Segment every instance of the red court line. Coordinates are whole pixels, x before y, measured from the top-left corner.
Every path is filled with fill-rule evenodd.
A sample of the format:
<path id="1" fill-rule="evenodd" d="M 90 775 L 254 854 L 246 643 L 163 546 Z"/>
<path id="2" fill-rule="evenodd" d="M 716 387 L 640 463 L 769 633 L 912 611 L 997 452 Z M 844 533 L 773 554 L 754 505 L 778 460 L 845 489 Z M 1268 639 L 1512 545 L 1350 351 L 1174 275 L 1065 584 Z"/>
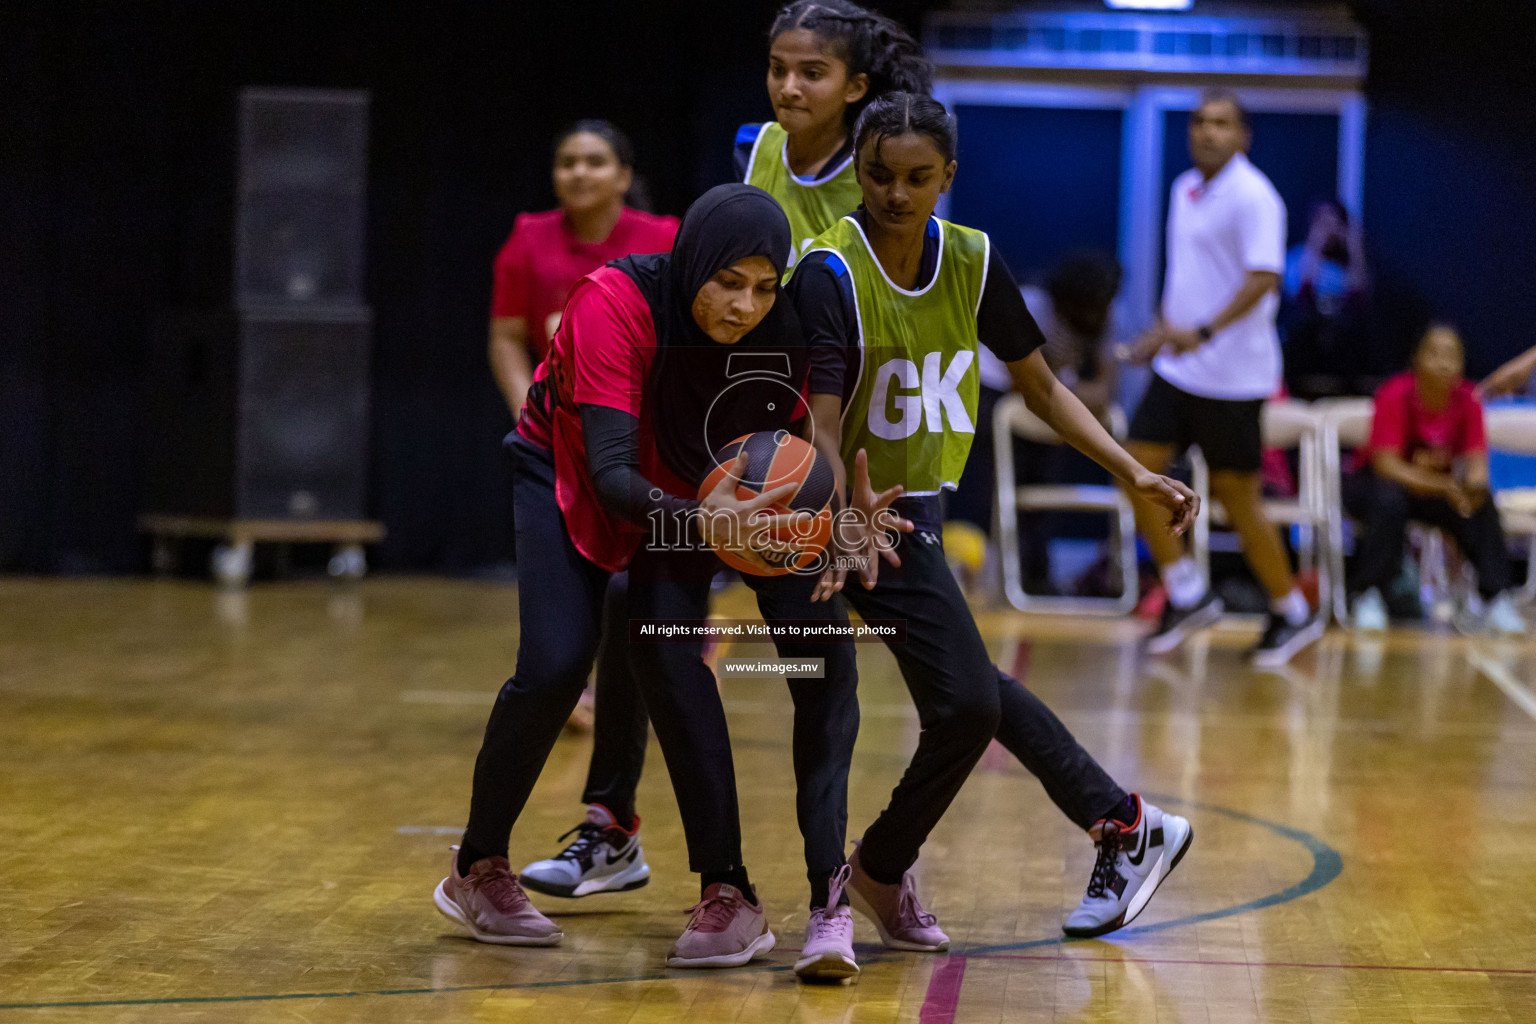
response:
<path id="1" fill-rule="evenodd" d="M 971 959 L 1008 959 L 1032 961 L 1068 961 L 1094 963 L 1129 963 L 1267 968 L 1286 968 L 1379 971 L 1458 973 L 1529 976 L 1536 975 L 1536 969 L 1448 967 L 1408 965 L 1329 964 L 1282 962 L 1214 961 L 1127 957 L 1111 958 L 1031 955 L 996 953 L 971 954 Z"/>
<path id="2" fill-rule="evenodd" d="M 953 1024 L 967 962 L 966 956 L 953 956 L 947 958 L 935 967 L 929 983 L 924 1003 L 920 1011 L 919 1024 Z"/>

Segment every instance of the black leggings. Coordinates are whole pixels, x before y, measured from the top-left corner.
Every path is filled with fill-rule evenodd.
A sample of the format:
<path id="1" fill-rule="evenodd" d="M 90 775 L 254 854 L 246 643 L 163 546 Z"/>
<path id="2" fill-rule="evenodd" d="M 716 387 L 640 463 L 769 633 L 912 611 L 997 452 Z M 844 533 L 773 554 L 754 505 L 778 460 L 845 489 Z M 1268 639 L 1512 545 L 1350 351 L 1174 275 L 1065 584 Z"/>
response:
<path id="1" fill-rule="evenodd" d="M 1056 806 L 1079 827 L 1086 829 L 1126 800 L 1126 793 L 1085 750 L 1050 709 L 1019 682 L 994 665 L 968 606 L 946 562 L 931 498 L 898 502 L 898 510 L 917 524 L 917 530 L 899 539 L 900 568 L 882 563 L 876 588 L 869 590 L 852 581 L 843 592 L 864 619 L 905 619 L 906 643 L 890 645 L 917 710 L 922 728 L 917 748 L 886 809 L 864 833 L 860 863 L 875 881 L 895 884 L 915 861 L 925 841 L 994 737 L 1037 777 Z"/>
<path id="2" fill-rule="evenodd" d="M 726 723 L 714 675 L 703 662 L 701 641 L 629 644 L 631 665 L 670 772 L 687 838 L 691 870 L 698 872 L 727 870 L 740 864 L 740 828 Z M 824 679 L 791 679 L 788 683 L 794 709 L 792 757 L 797 789 L 797 810 L 809 879 L 822 881 L 845 862 L 847 778 L 858 726 L 856 657 L 851 643 L 820 642 L 776 645 L 781 658 L 825 658 Z M 711 579 L 721 565 L 712 552 L 658 554 L 642 550 L 630 570 L 629 613 L 632 618 L 703 620 L 708 614 Z M 846 607 L 841 601 L 810 603 L 815 578 L 795 575 L 761 577 L 744 574 L 765 621 L 800 620 L 847 623 Z M 627 632 L 608 634 L 627 641 Z"/>
<path id="3" fill-rule="evenodd" d="M 500 689 L 476 763 L 466 846 L 482 855 L 506 855 L 510 832 L 568 716 L 580 696 L 603 634 L 605 599 L 611 575 L 578 553 L 567 534 L 554 495 L 554 469 L 548 452 L 515 441 L 513 487 L 519 569 L 523 588 L 519 603 L 520 635 L 516 674 Z M 634 675 L 652 717 L 674 785 L 694 872 L 725 872 L 742 865 L 736 789 L 727 726 L 714 678 L 701 659 L 701 643 L 641 643 L 632 646 Z M 856 667 L 851 645 L 824 642 L 781 646 L 782 656 L 826 658 L 826 679 L 789 682 L 796 705 L 794 757 L 799 813 L 809 873 L 824 877 L 843 863 L 847 774 L 857 730 Z M 655 552 L 641 549 L 630 569 L 626 616 L 621 602 L 608 608 L 609 623 L 636 618 L 704 619 L 707 614 L 710 581 L 719 562 L 711 552 Z M 811 579 L 787 576 L 751 579 L 763 617 L 847 621 L 843 603 L 810 604 Z"/>
<path id="4" fill-rule="evenodd" d="M 1445 499 L 1411 494 L 1405 487 L 1380 477 L 1367 467 L 1343 479 L 1343 501 L 1351 516 L 1363 525 L 1350 589 L 1357 594 L 1373 587 L 1385 594 L 1401 569 L 1407 528 L 1410 520 L 1425 523 L 1447 532 L 1476 569 L 1480 594 L 1489 599 L 1511 587 L 1510 561 L 1497 509 L 1488 499 L 1469 517 L 1461 517 Z"/>
<path id="5" fill-rule="evenodd" d="M 554 495 L 554 470 L 551 453 L 515 439 L 506 446 L 511 458 L 516 550 L 521 583 L 519 595 L 519 642 L 515 674 L 502 687 L 493 706 L 475 766 L 469 822 L 464 837 L 465 847 L 481 856 L 507 855 L 510 832 L 584 687 L 601 635 L 603 599 L 611 574 L 583 557 L 569 538 Z"/>
<path id="6" fill-rule="evenodd" d="M 629 655 L 628 572 L 614 574 L 609 584 L 603 614 L 603 638 L 597 658 L 593 744 L 587 780 L 582 798 L 584 803 L 604 805 L 623 823 L 635 814 L 635 795 L 643 768 L 649 733 L 649 719 Z"/>
<path id="7" fill-rule="evenodd" d="M 867 831 L 860 862 L 877 881 L 898 882 L 994 736 L 1039 780 L 1058 809 L 1084 830 L 1126 799 L 1125 791 L 1099 766 L 1048 707 L 1019 682 L 994 666 L 973 618 L 947 564 L 929 501 L 902 502 L 903 513 L 931 527 L 901 538 L 900 569 L 882 563 L 878 587 L 867 592 L 852 578 L 843 593 L 864 618 L 906 620 L 907 643 L 890 645 L 923 724 L 918 748 L 885 813 Z M 622 806 L 632 806 L 645 746 L 624 742 L 633 723 L 614 719 L 635 707 L 631 677 L 622 672 L 606 673 L 599 667 L 596 734 L 587 799 L 600 787 Z M 797 744 L 801 733 L 797 702 Z"/>

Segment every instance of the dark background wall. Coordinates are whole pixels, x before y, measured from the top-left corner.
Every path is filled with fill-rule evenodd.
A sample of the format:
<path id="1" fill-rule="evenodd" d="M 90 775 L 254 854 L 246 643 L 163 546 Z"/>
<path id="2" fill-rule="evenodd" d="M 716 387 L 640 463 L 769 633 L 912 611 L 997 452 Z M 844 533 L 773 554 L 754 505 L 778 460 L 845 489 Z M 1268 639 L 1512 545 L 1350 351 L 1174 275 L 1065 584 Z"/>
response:
<path id="1" fill-rule="evenodd" d="M 1377 337 L 1404 362 L 1415 331 L 1428 317 L 1448 317 L 1459 325 L 1468 343 L 1468 373 L 1480 376 L 1536 342 L 1536 92 L 1536 67 L 1530 43 L 1536 36 L 1536 5 L 1518 0 L 1475 0 L 1417 5 L 1373 1 L 1357 13 L 1372 38 L 1366 152 L 1365 225 L 1376 284 Z"/>
<path id="2" fill-rule="evenodd" d="M 764 33 L 776 3 L 366 2 L 92 3 L 61 1 L 0 7 L 0 570 L 52 572 L 140 571 L 148 550 L 133 528 L 141 489 L 146 346 L 158 310 L 209 300 L 227 275 L 236 92 L 243 84 L 366 88 L 372 92 L 367 298 L 376 310 L 372 510 L 391 530 L 375 561 L 383 567 L 465 571 L 507 556 L 509 497 L 497 442 L 510 424 L 484 360 L 490 262 L 518 211 L 551 207 L 547 146 L 559 126 L 581 116 L 607 116 L 630 130 L 657 209 L 679 214 L 699 191 L 729 177 L 729 148 L 736 124 L 770 116 L 763 89 Z M 1529 285 L 1536 235 L 1536 84 L 1526 46 L 1536 29 L 1528 4 L 1472 2 L 1421 7 L 1371 0 L 1356 10 L 1373 37 L 1365 217 L 1388 344 L 1402 344 L 1430 312 L 1452 316 L 1466 328 L 1474 373 L 1535 342 L 1536 296 Z M 908 0 L 875 5 L 915 27 L 932 3 Z"/>

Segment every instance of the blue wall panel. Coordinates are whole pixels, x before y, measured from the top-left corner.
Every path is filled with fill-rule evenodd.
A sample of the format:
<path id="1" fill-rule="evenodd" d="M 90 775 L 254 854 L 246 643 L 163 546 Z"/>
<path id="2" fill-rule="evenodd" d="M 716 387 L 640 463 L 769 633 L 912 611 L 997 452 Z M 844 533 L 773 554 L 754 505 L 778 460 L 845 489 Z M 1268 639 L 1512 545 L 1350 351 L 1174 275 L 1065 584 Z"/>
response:
<path id="1" fill-rule="evenodd" d="M 1250 120 L 1253 136 L 1250 159 L 1273 183 L 1288 207 L 1288 245 L 1304 240 L 1309 206 L 1316 199 L 1337 196 L 1337 180 L 1339 119 L 1332 114 L 1290 113 L 1251 113 Z M 1164 115 L 1164 155 L 1162 198 L 1163 219 L 1166 224 L 1167 198 L 1173 179 L 1191 166 L 1188 149 L 1188 112 L 1171 110 Z"/>
<path id="2" fill-rule="evenodd" d="M 1117 246 L 1122 113 L 1116 110 L 1009 107 L 960 104 L 955 108 L 960 130 L 959 165 L 951 203 L 951 220 L 987 231 L 1020 280 L 1040 277 L 1064 253 L 1079 248 L 1099 248 L 1114 254 Z"/>

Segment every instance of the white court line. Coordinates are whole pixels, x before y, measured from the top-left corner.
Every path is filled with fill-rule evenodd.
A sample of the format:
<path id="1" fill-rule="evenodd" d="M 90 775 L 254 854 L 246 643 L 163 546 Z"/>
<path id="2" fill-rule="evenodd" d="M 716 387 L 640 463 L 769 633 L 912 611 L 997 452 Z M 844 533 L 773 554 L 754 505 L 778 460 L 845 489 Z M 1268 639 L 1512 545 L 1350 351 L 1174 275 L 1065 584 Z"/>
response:
<path id="1" fill-rule="evenodd" d="M 401 826 L 396 829 L 398 834 L 421 834 L 444 835 L 458 835 L 463 833 L 465 826 Z"/>
<path id="2" fill-rule="evenodd" d="M 1470 664 L 1495 684 L 1518 706 L 1536 720 L 1536 694 L 1514 677 L 1508 668 L 1479 651 L 1469 651 L 1467 655 Z"/>

